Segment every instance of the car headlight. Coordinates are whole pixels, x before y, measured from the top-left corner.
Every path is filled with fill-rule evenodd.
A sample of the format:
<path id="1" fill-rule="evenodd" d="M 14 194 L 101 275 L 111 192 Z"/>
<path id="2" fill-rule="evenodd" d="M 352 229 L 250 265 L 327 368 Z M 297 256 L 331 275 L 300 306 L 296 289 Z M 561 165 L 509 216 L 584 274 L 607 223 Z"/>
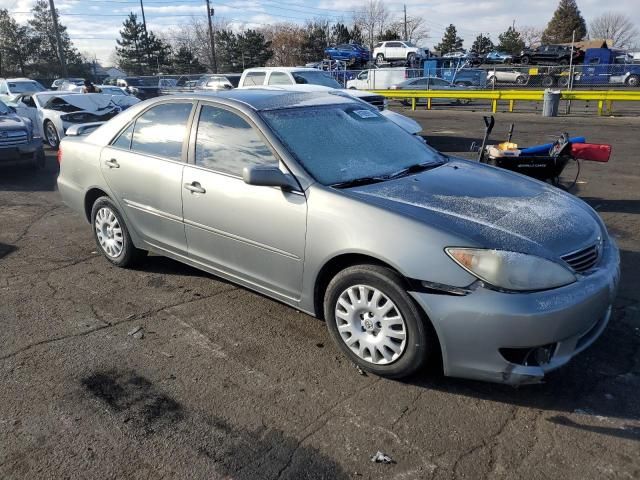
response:
<path id="1" fill-rule="evenodd" d="M 557 263 L 540 257 L 509 251 L 468 248 L 452 248 L 445 248 L 446 253 L 460 266 L 488 284 L 501 289 L 517 291 L 530 291 L 551 289 L 569 284 L 576 281 L 575 275 L 565 267 Z"/>

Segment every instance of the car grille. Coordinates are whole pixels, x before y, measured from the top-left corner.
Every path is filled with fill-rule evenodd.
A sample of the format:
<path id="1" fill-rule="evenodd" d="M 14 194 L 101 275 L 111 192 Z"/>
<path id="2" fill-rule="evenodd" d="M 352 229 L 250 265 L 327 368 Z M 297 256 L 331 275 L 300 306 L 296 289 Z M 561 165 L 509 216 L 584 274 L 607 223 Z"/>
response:
<path id="1" fill-rule="evenodd" d="M 0 131 L 0 147 L 8 147 L 17 146 L 28 143 L 28 136 L 26 131 L 22 130 L 15 130 L 11 131 Z"/>
<path id="2" fill-rule="evenodd" d="M 595 244 L 578 251 L 560 257 L 576 271 L 581 273 L 589 270 L 595 266 L 600 256 L 600 251 L 599 244 Z"/>
<path id="3" fill-rule="evenodd" d="M 362 97 L 361 99 L 376 107 L 380 111 L 384 110 L 385 106 L 385 97 L 377 95 L 372 95 L 370 96 Z"/>

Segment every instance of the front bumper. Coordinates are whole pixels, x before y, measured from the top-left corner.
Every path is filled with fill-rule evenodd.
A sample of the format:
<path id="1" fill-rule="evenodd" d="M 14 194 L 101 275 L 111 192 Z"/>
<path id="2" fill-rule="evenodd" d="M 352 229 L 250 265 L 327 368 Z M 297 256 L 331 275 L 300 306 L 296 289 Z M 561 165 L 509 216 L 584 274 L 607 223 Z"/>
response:
<path id="1" fill-rule="evenodd" d="M 465 296 L 457 296 L 412 292 L 413 296 L 431 319 L 440 341 L 445 375 L 517 385 L 540 382 L 545 374 L 569 362 L 571 358 L 591 345 L 604 330 L 609 320 L 620 276 L 618 247 L 610 239 L 604 248 L 600 262 L 594 270 L 571 285 L 543 292 L 527 293 L 505 293 L 480 287 Z M 551 357 L 541 365 L 520 364 L 507 361 L 500 349 L 532 349 L 550 345 Z"/>
<path id="2" fill-rule="evenodd" d="M 12 166 L 31 163 L 37 160 L 38 155 L 42 151 L 43 147 L 42 139 L 38 137 L 33 137 L 28 143 L 10 147 L 0 147 L 0 166 Z"/>

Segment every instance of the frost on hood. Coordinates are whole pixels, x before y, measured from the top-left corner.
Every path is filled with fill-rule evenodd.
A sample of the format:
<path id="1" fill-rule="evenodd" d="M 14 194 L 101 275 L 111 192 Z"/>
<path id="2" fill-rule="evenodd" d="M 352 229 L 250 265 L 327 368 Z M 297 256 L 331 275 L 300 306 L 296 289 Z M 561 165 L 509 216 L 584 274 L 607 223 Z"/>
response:
<path id="1" fill-rule="evenodd" d="M 511 249 L 523 252 L 523 243 L 535 242 L 541 248 L 554 250 L 555 254 L 562 255 L 581 247 L 598 233 L 598 225 L 581 201 L 557 189 L 504 175 L 493 176 L 496 172 L 475 171 L 475 182 L 468 182 L 468 178 L 462 178 L 459 184 L 452 169 L 447 168 L 450 178 L 436 178 L 433 183 L 428 180 L 429 172 L 424 175 L 424 181 L 399 181 L 387 182 L 357 189 L 360 193 L 420 208 L 420 210 L 407 209 L 407 213 L 420 218 L 430 213 L 441 219 L 438 226 L 475 239 L 485 248 Z"/>

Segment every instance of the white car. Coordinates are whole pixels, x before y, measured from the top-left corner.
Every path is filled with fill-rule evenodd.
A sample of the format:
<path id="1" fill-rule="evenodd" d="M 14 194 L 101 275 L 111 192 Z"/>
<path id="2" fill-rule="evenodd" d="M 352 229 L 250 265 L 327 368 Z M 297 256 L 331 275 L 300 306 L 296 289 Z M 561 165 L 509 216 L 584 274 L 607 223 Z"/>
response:
<path id="1" fill-rule="evenodd" d="M 11 78 L 9 79 L 0 79 L 0 100 L 4 101 L 5 103 L 10 102 L 20 94 L 30 92 L 30 93 L 37 92 L 41 92 L 47 89 L 37 81 L 26 78 Z"/>
<path id="2" fill-rule="evenodd" d="M 529 77 L 528 73 L 521 70 L 505 70 L 496 69 L 487 71 L 487 84 L 493 86 L 499 83 L 515 84 L 520 85 L 525 85 L 529 82 Z"/>
<path id="3" fill-rule="evenodd" d="M 80 124 L 107 121 L 125 109 L 117 103 L 119 99 L 128 98 L 120 95 L 93 94 L 50 92 L 19 94 L 9 105 L 15 108 L 18 115 L 28 118 L 32 121 L 35 130 L 51 148 L 57 149 L 61 140 L 66 134 L 67 129 L 74 125 Z M 138 103 L 139 99 L 132 98 Z"/>
<path id="4" fill-rule="evenodd" d="M 373 51 L 373 57 L 376 63 L 378 64 L 394 60 L 405 60 L 409 62 L 413 62 L 417 59 L 428 57 L 428 52 L 423 48 L 421 48 L 409 41 L 385 41 L 376 44 Z"/>
<path id="5" fill-rule="evenodd" d="M 384 90 L 389 89 L 392 85 L 400 83 L 416 75 L 420 72 L 414 69 L 410 69 L 403 67 L 393 67 L 389 68 L 374 68 L 361 71 L 354 79 L 348 80 L 346 85 L 347 89 L 369 90 L 372 89 Z"/>

